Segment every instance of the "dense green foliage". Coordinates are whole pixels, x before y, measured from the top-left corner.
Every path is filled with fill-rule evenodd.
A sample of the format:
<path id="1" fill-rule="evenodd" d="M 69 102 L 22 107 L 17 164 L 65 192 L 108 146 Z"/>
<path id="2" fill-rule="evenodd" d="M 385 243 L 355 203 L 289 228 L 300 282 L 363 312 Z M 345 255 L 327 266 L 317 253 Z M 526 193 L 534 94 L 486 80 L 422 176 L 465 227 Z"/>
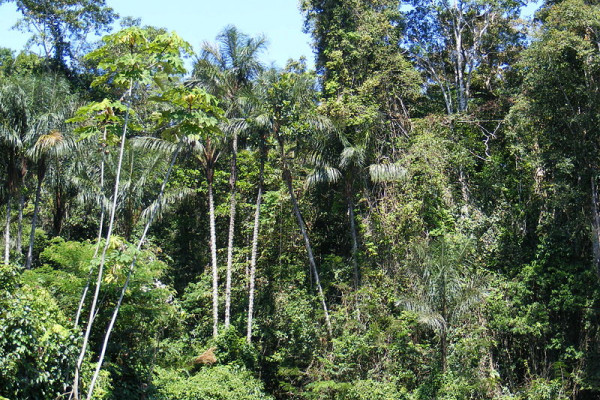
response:
<path id="1" fill-rule="evenodd" d="M 108 30 L 116 14 L 101 1 L 18 2 L 26 26 L 40 26 L 33 39 L 47 45 L 43 56 L 0 48 L 0 194 L 3 234 L 0 273 L 0 399 L 197 399 L 504 400 L 597 399 L 600 395 L 600 134 L 600 5 L 584 0 L 546 1 L 530 22 L 519 19 L 522 2 L 507 0 L 408 1 L 408 5 L 390 0 L 302 0 L 299 4 L 316 51 L 316 71 L 309 71 L 304 60 L 292 61 L 281 69 L 262 66 L 259 57 L 267 42 L 227 26 L 214 44 L 205 43 L 188 76 L 182 58 L 192 54 L 191 46 L 173 33 L 128 19 L 123 29 L 94 44 L 85 42 L 85 32 Z"/>

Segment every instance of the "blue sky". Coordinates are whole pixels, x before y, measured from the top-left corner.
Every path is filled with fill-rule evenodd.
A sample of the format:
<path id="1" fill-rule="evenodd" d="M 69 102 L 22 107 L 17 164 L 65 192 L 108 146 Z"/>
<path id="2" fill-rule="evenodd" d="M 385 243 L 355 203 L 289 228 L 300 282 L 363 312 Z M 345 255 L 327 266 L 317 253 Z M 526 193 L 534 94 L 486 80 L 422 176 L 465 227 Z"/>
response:
<path id="1" fill-rule="evenodd" d="M 268 38 L 269 45 L 262 58 L 267 65 L 273 63 L 282 68 L 289 58 L 307 57 L 309 67 L 314 65 L 314 58 L 310 44 L 311 40 L 310 36 L 302 32 L 303 18 L 298 8 L 298 0 L 221 0 L 217 2 L 204 0 L 191 1 L 187 0 L 107 0 L 107 4 L 112 7 L 122 16 L 130 16 L 142 18 L 142 24 L 162 27 L 175 31 L 198 50 L 203 41 L 214 42 L 215 38 L 225 26 L 231 24 L 237 26 L 239 30 L 252 36 L 263 34 Z M 19 50 L 24 47 L 29 34 L 11 29 L 20 16 L 13 3 L 0 5 L 0 46 Z M 538 6 L 540 0 L 529 3 L 524 15 L 530 15 Z"/>
<path id="2" fill-rule="evenodd" d="M 215 38 L 226 25 L 234 25 L 241 31 L 252 36 L 263 34 L 267 37 L 269 45 L 262 58 L 265 63 L 270 64 L 274 62 L 277 66 L 283 67 L 288 59 L 304 56 L 309 60 L 309 66 L 313 65 L 313 54 L 310 46 L 311 38 L 302 32 L 303 18 L 299 10 L 297 0 L 230 0 L 210 1 L 171 0 L 167 1 L 149 0 L 107 0 L 107 4 L 122 16 L 130 16 L 142 19 L 142 24 L 162 27 L 175 31 L 184 39 L 192 44 L 198 50 L 203 41 L 214 42 Z M 29 35 L 15 30 L 10 30 L 20 16 L 13 3 L 0 5 L 0 46 L 19 50 L 23 48 Z"/>

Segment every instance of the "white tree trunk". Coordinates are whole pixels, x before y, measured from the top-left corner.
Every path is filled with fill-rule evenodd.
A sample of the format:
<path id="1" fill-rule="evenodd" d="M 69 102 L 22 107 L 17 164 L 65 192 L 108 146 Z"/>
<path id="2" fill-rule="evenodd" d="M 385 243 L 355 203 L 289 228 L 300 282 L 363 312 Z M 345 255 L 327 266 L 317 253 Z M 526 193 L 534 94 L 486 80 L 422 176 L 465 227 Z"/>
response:
<path id="1" fill-rule="evenodd" d="M 259 178 L 259 184 L 255 210 L 254 224 L 253 233 L 250 264 L 249 279 L 249 302 L 248 309 L 247 332 L 247 342 L 251 344 L 252 336 L 252 328 L 254 307 L 255 285 L 255 281 L 256 269 L 258 240 L 260 224 L 260 210 L 262 202 L 262 194 L 264 182 L 264 162 L 265 156 L 261 156 Z"/>
<path id="2" fill-rule="evenodd" d="M 126 292 L 132 275 L 134 271 L 137 258 L 147 235 L 149 229 L 155 217 L 157 208 L 151 210 L 151 212 L 148 220 L 144 228 L 143 234 L 138 242 L 137 249 L 130 266 L 126 280 L 121 290 L 119 298 L 114 310 L 113 314 L 106 331 L 98 362 L 88 390 L 87 400 L 91 400 L 93 395 L 93 391 L 102 366 L 112 330 L 118 315 L 123 299 Z M 163 195 L 169 178 L 178 155 L 184 142 L 180 142 L 172 157 L 168 170 L 162 184 L 157 200 L 159 205 Z"/>
<path id="3" fill-rule="evenodd" d="M 457 103 L 459 112 L 463 112 L 467 110 L 468 99 L 467 98 L 467 89 L 464 75 L 465 69 L 465 65 L 463 43 L 463 32 L 465 24 L 462 7 L 459 7 L 457 0 L 454 2 L 454 9 L 455 13 L 453 30 L 455 42 L 455 49 L 456 65 L 455 65 L 457 89 Z"/>
<path id="4" fill-rule="evenodd" d="M 104 245 L 97 276 L 96 285 L 92 302 L 90 309 L 88 321 L 84 335 L 83 341 L 79 357 L 77 361 L 73 386 L 73 396 L 75 400 L 79 400 L 79 380 L 80 370 L 83 363 L 96 310 L 103 274 L 104 265 L 106 260 L 106 254 L 109 246 L 113 228 L 116 211 L 122 165 L 130 110 L 130 107 L 128 103 L 126 111 L 123 131 L 121 139 L 113 196 L 113 200 L 110 212 L 110 215 L 105 245 Z M 133 85 L 130 81 L 128 95 L 130 98 Z"/>
<path id="5" fill-rule="evenodd" d="M 231 290 L 233 246 L 235 231 L 236 203 L 237 165 L 236 167 L 237 159 L 238 141 L 236 132 L 234 132 L 232 147 L 233 147 L 232 156 L 230 178 L 231 195 L 230 204 L 230 216 L 228 238 L 227 258 L 226 277 L 225 308 L 225 329 L 229 328 L 230 322 Z"/>
<path id="6" fill-rule="evenodd" d="M 212 181 L 210 178 L 208 181 L 208 189 L 209 207 L 210 243 L 212 267 L 212 290 L 213 312 L 213 337 L 218 336 L 218 276 L 217 261 L 216 238 L 214 203 Z"/>
<path id="7" fill-rule="evenodd" d="M 101 209 L 98 232 L 97 241 L 92 259 L 95 259 L 99 251 L 102 238 L 103 225 L 105 212 L 104 205 L 104 182 L 105 156 L 105 149 L 102 147 L 102 155 L 100 169 L 100 205 Z M 86 285 L 82 294 L 80 300 L 75 318 L 74 327 L 78 326 L 82 310 L 88 293 L 93 271 L 93 267 L 91 264 L 89 271 Z M 106 140 L 106 129 L 104 129 L 103 139 Z"/>

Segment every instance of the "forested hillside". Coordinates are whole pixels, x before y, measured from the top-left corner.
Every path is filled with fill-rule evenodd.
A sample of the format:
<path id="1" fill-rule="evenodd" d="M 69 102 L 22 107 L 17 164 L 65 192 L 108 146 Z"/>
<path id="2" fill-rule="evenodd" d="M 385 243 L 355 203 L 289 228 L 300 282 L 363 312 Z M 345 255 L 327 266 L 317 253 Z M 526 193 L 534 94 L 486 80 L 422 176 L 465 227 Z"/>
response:
<path id="1" fill-rule="evenodd" d="M 485 399 L 510 400 L 599 399 L 600 389 L 600 4 L 595 0 L 546 0 L 531 20 L 520 17 L 525 0 L 302 0 L 298 6 L 314 43 L 315 71 L 301 58 L 279 68 L 260 63 L 268 42 L 227 25 L 217 38 L 187 38 L 132 18 L 121 18 L 101 0 L 0 0 L 16 4 L 43 55 L 0 47 L 0 213 L 3 234 L 0 273 L 0 399 L 108 399 L 197 400 L 291 399 L 374 400 Z M 187 40 L 206 41 L 196 54 Z M 98 43 L 89 33 L 105 34 Z"/>

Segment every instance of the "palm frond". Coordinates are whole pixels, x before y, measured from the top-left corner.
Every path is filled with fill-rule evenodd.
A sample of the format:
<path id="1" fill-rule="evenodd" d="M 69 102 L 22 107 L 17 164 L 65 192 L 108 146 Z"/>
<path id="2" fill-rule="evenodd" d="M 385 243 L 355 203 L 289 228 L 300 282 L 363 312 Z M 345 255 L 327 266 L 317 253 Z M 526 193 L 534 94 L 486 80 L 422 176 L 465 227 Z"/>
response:
<path id="1" fill-rule="evenodd" d="M 475 273 L 474 275 L 469 276 L 467 280 L 463 284 L 458 296 L 456 297 L 455 304 L 453 311 L 453 317 L 459 318 L 469 312 L 477 305 L 482 303 L 490 294 L 487 277 L 479 273 Z"/>
<path id="2" fill-rule="evenodd" d="M 84 205 L 93 205 L 98 207 L 103 206 L 105 210 L 109 210 L 112 205 L 108 198 L 102 194 L 98 193 L 97 191 L 83 190 L 78 190 L 76 198 L 77 202 Z M 76 184 L 76 187 L 80 189 L 83 187 Z"/>
<path id="3" fill-rule="evenodd" d="M 146 208 L 144 210 L 141 215 L 141 220 L 145 223 L 147 222 L 151 215 L 153 215 L 158 219 L 162 218 L 163 214 L 171 209 L 175 205 L 187 197 L 191 196 L 196 192 L 192 189 L 188 188 L 184 188 L 177 191 L 169 192 L 165 193 L 161 198 L 156 200 Z"/>
<path id="4" fill-rule="evenodd" d="M 307 113 L 303 115 L 303 121 L 309 126 L 313 129 L 318 131 L 325 132 L 331 132 L 335 129 L 335 125 L 334 125 L 332 120 L 326 116 L 321 114 L 315 113 Z"/>
<path id="5" fill-rule="evenodd" d="M 170 154 L 174 152 L 177 147 L 177 145 L 169 141 L 164 140 L 159 138 L 151 137 L 136 137 L 131 140 L 131 144 L 133 148 L 148 151 L 157 152 L 163 154 Z"/>
<path id="6" fill-rule="evenodd" d="M 18 131 L 5 124 L 0 123 L 0 142 L 9 148 L 17 150 L 23 148 L 23 141 Z"/>
<path id="7" fill-rule="evenodd" d="M 256 124 L 260 127 L 271 130 L 273 127 L 273 121 L 270 116 L 266 113 L 262 113 L 258 115 L 257 115 L 254 120 Z"/>
<path id="8" fill-rule="evenodd" d="M 249 129 L 249 125 L 248 121 L 244 118 L 230 118 L 223 126 L 222 131 L 229 135 L 235 132 L 239 135 L 240 133 L 245 131 Z"/>
<path id="9" fill-rule="evenodd" d="M 17 84 L 6 82 L 0 86 L 0 142 L 15 150 L 22 148 L 24 135 L 28 128 L 29 121 L 30 117 L 27 106 L 27 97 L 23 89 Z"/>
<path id="10" fill-rule="evenodd" d="M 407 172 L 405 168 L 397 164 L 393 163 L 383 163 L 379 164 L 373 164 L 369 166 L 369 173 L 372 181 L 375 183 L 398 181 L 404 178 Z"/>
<path id="11" fill-rule="evenodd" d="M 415 313 L 418 318 L 418 322 L 429 327 L 438 333 L 446 329 L 446 322 L 441 314 L 431 307 L 431 303 L 424 299 L 417 297 L 407 297 L 402 298 L 396 302 L 396 305 L 400 306 L 406 310 Z"/>
<path id="12" fill-rule="evenodd" d="M 345 146 L 340 155 L 340 168 L 346 168 L 350 166 L 362 167 L 366 160 L 366 151 L 365 147 L 361 146 Z"/>
<path id="13" fill-rule="evenodd" d="M 314 186 L 320 183 L 335 183 L 339 181 L 341 177 L 340 171 L 336 168 L 329 166 L 325 165 L 316 168 L 312 170 L 306 179 L 306 185 L 310 187 Z"/>
<path id="14" fill-rule="evenodd" d="M 37 139 L 33 147 L 30 148 L 27 153 L 30 158 L 36 162 L 48 157 L 60 157 L 70 153 L 76 149 L 79 144 L 71 138 L 65 137 L 63 133 L 57 129 L 51 129 L 48 133 L 40 135 Z"/>

